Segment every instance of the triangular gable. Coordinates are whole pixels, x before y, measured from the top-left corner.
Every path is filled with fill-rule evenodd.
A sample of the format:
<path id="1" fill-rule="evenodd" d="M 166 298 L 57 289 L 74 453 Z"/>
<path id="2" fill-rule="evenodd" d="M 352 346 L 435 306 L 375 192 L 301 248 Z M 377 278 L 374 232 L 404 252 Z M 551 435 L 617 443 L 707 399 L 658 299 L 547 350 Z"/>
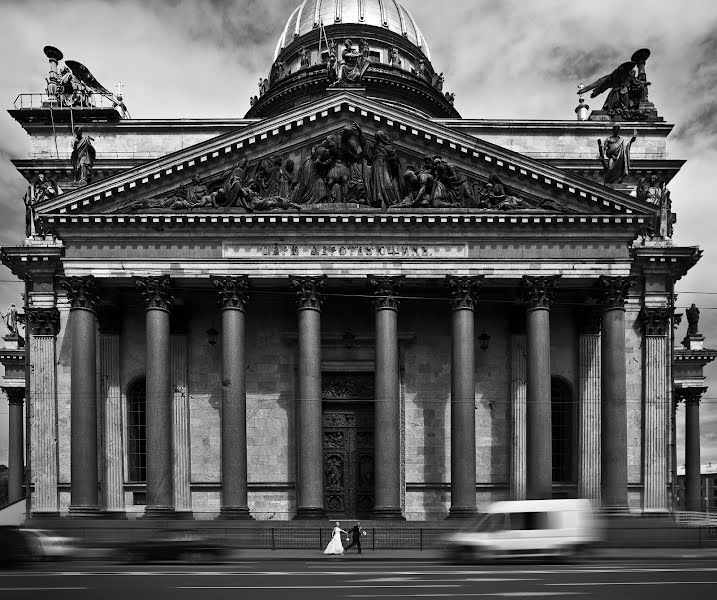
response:
<path id="1" fill-rule="evenodd" d="M 493 172 L 506 183 L 512 193 L 539 198 L 553 199 L 571 212 L 625 214 L 654 214 L 654 207 L 631 196 L 571 174 L 518 153 L 456 131 L 412 113 L 343 90 L 318 102 L 300 107 L 286 114 L 260 121 L 247 127 L 175 152 L 122 173 L 44 202 L 37 208 L 39 214 L 117 212 L 136 203 L 138 198 L 152 198 L 187 184 L 197 175 L 203 180 L 218 178 L 242 158 L 249 157 L 252 161 L 279 153 L 284 149 L 306 146 L 352 122 L 358 122 L 370 136 L 379 129 L 385 130 L 408 155 L 440 154 L 466 174 L 480 181 Z"/>

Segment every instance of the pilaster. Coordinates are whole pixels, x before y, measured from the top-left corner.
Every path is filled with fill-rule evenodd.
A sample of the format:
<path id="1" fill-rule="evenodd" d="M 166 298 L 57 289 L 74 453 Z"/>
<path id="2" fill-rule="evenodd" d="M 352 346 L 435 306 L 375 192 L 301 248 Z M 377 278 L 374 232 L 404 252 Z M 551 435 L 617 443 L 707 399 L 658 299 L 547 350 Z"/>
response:
<path id="1" fill-rule="evenodd" d="M 510 500 L 526 500 L 526 420 L 527 384 L 527 340 L 525 332 L 525 326 L 524 311 L 515 311 L 511 318 L 510 359 L 511 439 Z"/>
<path id="2" fill-rule="evenodd" d="M 56 354 L 56 336 L 59 331 L 59 312 L 56 307 L 48 308 L 26 308 L 30 356 L 29 391 L 27 413 L 31 423 L 31 477 L 34 488 L 32 511 L 34 516 L 56 516 L 59 512 L 57 439 Z"/>
<path id="3" fill-rule="evenodd" d="M 578 493 L 579 497 L 600 501 L 601 412 L 600 408 L 601 392 L 600 330 L 601 318 L 599 310 L 586 310 L 578 314 L 579 338 L 578 342 L 579 396 L 579 414 L 578 437 L 579 452 Z"/>
<path id="4" fill-rule="evenodd" d="M 669 364 L 671 360 L 668 335 L 671 324 L 672 308 L 650 308 L 644 307 L 640 315 L 643 327 L 644 341 L 644 397 L 643 401 L 644 443 L 644 486 L 643 511 L 665 511 L 669 510 L 668 485 L 668 465 L 670 409 L 670 397 Z"/>

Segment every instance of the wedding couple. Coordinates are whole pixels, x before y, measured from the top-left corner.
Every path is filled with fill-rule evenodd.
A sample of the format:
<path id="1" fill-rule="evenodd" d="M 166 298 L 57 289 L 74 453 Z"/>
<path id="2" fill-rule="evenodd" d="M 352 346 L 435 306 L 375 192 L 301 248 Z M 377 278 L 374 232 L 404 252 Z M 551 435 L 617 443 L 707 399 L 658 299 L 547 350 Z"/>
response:
<path id="1" fill-rule="evenodd" d="M 336 521 L 336 525 L 332 532 L 332 537 L 325 550 L 324 549 L 324 554 L 343 554 L 345 550 L 352 548 L 353 546 L 357 546 L 358 554 L 362 554 L 361 541 L 361 535 L 367 535 L 365 531 L 361 529 L 359 522 L 348 532 L 340 528 L 340 523 Z M 344 549 L 341 537 L 342 532 L 346 534 L 348 539 L 349 532 L 352 534 L 352 543 Z"/>

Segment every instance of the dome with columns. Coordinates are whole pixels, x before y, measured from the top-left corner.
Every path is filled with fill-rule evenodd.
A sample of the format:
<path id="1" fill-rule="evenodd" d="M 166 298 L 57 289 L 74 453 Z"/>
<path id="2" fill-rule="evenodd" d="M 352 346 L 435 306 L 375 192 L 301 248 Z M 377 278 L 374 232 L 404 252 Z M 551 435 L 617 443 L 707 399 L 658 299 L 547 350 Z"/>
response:
<path id="1" fill-rule="evenodd" d="M 409 12 L 395 0 L 304 0 L 292 13 L 277 43 L 275 58 L 296 39 L 317 29 L 322 25 L 326 28 L 330 26 L 350 24 L 370 26 L 397 33 L 419 49 L 430 61 L 430 55 L 426 40 Z"/>

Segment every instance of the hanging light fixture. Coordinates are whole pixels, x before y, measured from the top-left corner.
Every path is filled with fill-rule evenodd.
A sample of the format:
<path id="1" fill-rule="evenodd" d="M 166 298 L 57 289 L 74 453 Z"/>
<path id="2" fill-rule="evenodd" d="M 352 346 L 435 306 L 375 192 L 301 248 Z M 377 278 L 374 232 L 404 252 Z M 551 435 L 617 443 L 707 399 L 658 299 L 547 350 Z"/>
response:
<path id="1" fill-rule="evenodd" d="M 212 346 L 216 345 L 218 338 L 219 332 L 214 328 L 214 324 L 212 323 L 211 327 L 206 331 L 208 338 L 208 343 Z"/>
<path id="2" fill-rule="evenodd" d="M 481 335 L 478 338 L 479 342 L 479 346 L 482 351 L 486 351 L 488 348 L 491 337 L 492 336 L 488 335 L 484 330 Z"/>

